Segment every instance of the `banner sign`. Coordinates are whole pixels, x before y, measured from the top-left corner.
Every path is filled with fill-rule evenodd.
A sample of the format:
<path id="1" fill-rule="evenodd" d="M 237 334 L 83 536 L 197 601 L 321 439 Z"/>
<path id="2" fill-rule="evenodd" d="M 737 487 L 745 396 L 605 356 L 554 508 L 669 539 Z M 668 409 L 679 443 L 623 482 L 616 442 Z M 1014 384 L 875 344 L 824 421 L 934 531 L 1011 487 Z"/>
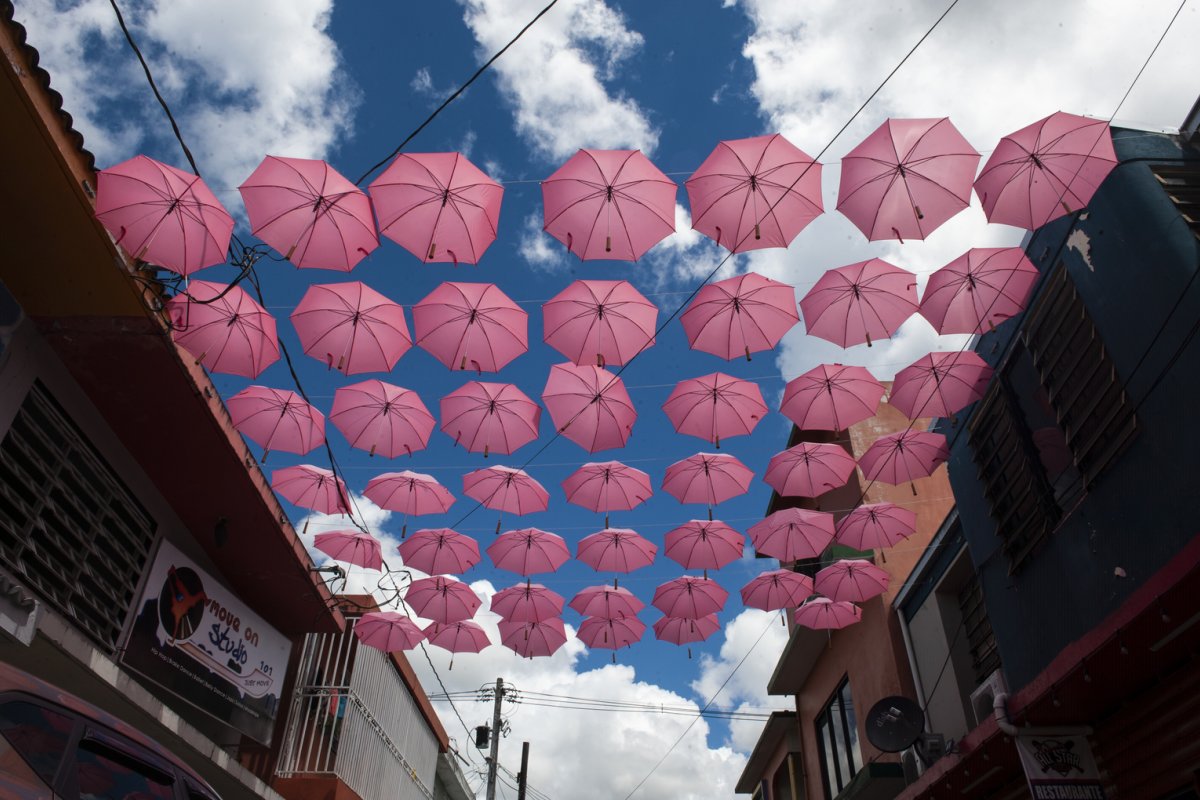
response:
<path id="1" fill-rule="evenodd" d="M 1048 736 L 1018 735 L 1016 739 L 1019 754 L 1034 800 L 1106 800 L 1097 766 L 1086 737 L 1082 736 Z"/>
<path id="2" fill-rule="evenodd" d="M 153 565 L 121 660 L 127 666 L 176 695 L 263 744 L 269 744 L 279 708 L 281 691 L 291 648 L 290 640 L 269 626 L 236 597 L 173 546 L 163 540 Z"/>

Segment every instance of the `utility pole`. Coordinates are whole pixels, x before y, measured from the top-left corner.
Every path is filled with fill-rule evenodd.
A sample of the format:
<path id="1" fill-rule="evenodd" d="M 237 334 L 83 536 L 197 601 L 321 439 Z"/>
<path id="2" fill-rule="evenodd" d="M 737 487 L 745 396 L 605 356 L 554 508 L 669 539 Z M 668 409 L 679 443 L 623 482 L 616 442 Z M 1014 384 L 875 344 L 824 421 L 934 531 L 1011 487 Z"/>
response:
<path id="1" fill-rule="evenodd" d="M 501 721 L 501 711 L 504 693 L 504 683 L 502 678 L 497 678 L 495 690 L 493 720 L 490 745 L 490 754 L 488 758 L 488 768 L 486 800 L 495 800 L 496 794 L 496 784 L 498 764 L 498 755 Z"/>
<path id="2" fill-rule="evenodd" d="M 521 766 L 518 776 L 518 789 L 517 800 L 526 800 L 527 775 L 528 767 L 529 745 L 529 741 L 523 741 L 522 746 Z"/>

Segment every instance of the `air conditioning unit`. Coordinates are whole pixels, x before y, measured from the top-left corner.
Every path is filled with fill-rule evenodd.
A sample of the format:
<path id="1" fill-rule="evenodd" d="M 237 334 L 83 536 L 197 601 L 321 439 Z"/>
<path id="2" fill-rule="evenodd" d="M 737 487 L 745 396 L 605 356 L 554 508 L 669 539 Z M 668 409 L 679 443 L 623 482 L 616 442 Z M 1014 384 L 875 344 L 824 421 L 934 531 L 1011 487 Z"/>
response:
<path id="1" fill-rule="evenodd" d="M 901 764 L 906 785 L 910 785 L 918 779 L 925 769 L 923 764 L 916 752 L 915 746 L 911 746 L 900 753 Z"/>
<path id="2" fill-rule="evenodd" d="M 40 603 L 26 587 L 6 572 L 0 571 L 0 628 L 25 646 L 30 646 L 36 632 L 41 609 Z"/>
<path id="3" fill-rule="evenodd" d="M 993 715 L 994 702 L 997 695 L 1009 693 L 1002 670 L 997 668 L 971 693 L 970 702 L 976 726 Z"/>

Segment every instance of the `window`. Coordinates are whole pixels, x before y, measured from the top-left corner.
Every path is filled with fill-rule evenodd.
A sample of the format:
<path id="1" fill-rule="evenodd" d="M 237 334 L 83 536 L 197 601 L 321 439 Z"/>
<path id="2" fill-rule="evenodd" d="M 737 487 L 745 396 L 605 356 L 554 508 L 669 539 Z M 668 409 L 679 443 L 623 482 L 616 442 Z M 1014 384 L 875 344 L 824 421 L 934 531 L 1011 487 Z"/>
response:
<path id="1" fill-rule="evenodd" d="M 1169 197 L 1179 210 L 1182 217 L 1194 234 L 1200 239 L 1200 163 L 1194 161 L 1187 163 L 1171 163 L 1151 164 L 1150 169 Z"/>
<path id="2" fill-rule="evenodd" d="M 957 599 L 972 664 L 975 686 L 982 684 L 992 672 L 999 668 L 1001 664 L 993 630 L 986 612 L 982 589 L 977 575 L 972 569 L 965 583 L 958 592 Z"/>
<path id="3" fill-rule="evenodd" d="M 67 748 L 76 722 L 71 717 L 34 703 L 25 701 L 9 701 L 0 706 L 0 732 L 12 747 L 47 785 L 52 787 L 63 755 Z"/>
<path id="4" fill-rule="evenodd" d="M 80 800 L 127 800 L 132 797 L 141 800 L 174 800 L 174 778 L 168 773 L 144 762 L 105 740 L 89 733 L 79 744 L 72 769 L 74 782 L 78 790 Z"/>
<path id="5" fill-rule="evenodd" d="M 816 733 L 820 754 L 826 799 L 831 800 L 848 785 L 862 765 L 858 736 L 856 715 L 847 678 L 843 679 L 820 714 L 815 721 Z"/>

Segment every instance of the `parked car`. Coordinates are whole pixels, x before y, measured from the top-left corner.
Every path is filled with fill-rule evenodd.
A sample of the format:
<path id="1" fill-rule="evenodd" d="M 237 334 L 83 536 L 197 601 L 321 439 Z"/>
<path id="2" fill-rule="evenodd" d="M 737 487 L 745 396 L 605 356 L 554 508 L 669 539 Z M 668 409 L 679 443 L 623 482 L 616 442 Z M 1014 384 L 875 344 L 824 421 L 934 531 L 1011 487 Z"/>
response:
<path id="1" fill-rule="evenodd" d="M 127 724 L 67 692 L 8 665 L 0 664 L 0 797 L 21 800 L 220 800 L 216 792 L 173 754 Z"/>

